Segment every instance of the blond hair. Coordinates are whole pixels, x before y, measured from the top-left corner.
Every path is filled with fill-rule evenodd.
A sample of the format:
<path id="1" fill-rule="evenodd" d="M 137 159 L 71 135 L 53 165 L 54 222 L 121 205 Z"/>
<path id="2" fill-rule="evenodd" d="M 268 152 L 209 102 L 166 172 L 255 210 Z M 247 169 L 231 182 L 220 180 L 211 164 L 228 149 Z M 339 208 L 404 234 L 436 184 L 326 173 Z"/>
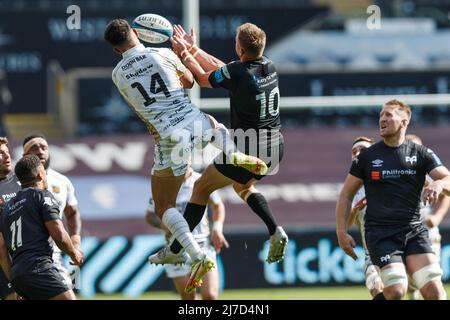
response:
<path id="1" fill-rule="evenodd" d="M 399 109 L 405 112 L 406 112 L 407 115 L 409 120 L 411 119 L 411 113 L 412 115 L 411 109 L 409 105 L 401 101 L 396 99 L 393 99 L 386 102 L 385 105 L 393 106 L 397 106 L 398 108 Z"/>
<path id="2" fill-rule="evenodd" d="M 257 26 L 251 23 L 245 23 L 237 28 L 237 37 L 239 44 L 244 50 L 249 57 L 254 58 L 259 58 L 263 53 L 265 47 L 266 41 L 266 35 L 264 31 Z"/>

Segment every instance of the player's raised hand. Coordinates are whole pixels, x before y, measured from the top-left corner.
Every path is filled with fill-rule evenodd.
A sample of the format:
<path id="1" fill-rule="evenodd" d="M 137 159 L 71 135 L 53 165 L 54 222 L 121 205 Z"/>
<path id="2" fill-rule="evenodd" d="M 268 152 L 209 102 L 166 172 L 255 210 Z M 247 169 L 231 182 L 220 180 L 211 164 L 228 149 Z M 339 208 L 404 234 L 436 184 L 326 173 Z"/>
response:
<path id="1" fill-rule="evenodd" d="M 223 246 L 225 246 L 225 248 L 229 248 L 229 244 L 223 234 L 223 233 L 218 230 L 214 229 L 212 231 L 212 242 L 217 253 L 221 253 L 220 252 Z"/>
<path id="2" fill-rule="evenodd" d="M 184 42 L 179 36 L 175 35 L 171 37 L 170 40 L 172 44 L 173 51 L 178 55 L 179 55 L 185 50 L 187 50 L 187 48 Z"/>
<path id="3" fill-rule="evenodd" d="M 339 245 L 346 254 L 351 257 L 355 260 L 357 259 L 357 256 L 353 248 L 356 246 L 356 243 L 352 236 L 346 232 L 339 232 L 337 234 Z"/>
<path id="4" fill-rule="evenodd" d="M 183 39 L 186 44 L 187 49 L 189 50 L 192 46 L 196 45 L 196 38 L 194 30 L 194 28 L 191 28 L 190 33 L 190 35 L 187 34 L 181 25 L 174 25 L 174 27 L 173 27 L 175 35 Z"/>
<path id="5" fill-rule="evenodd" d="M 437 202 L 439 196 L 443 190 L 443 187 L 440 181 L 433 181 L 423 188 L 422 196 L 422 200 L 424 205 L 428 204 L 433 205 Z"/>
<path id="6" fill-rule="evenodd" d="M 81 267 L 84 262 L 84 253 L 80 250 L 76 248 L 75 249 L 72 255 L 71 256 L 71 260 L 73 261 L 70 263 L 78 266 Z"/>

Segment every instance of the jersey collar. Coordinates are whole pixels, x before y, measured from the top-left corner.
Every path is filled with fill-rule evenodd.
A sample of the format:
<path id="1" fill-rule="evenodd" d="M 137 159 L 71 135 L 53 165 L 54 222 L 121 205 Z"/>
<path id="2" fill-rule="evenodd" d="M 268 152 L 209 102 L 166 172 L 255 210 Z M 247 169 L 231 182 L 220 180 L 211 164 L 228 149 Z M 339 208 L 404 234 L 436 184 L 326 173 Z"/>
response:
<path id="1" fill-rule="evenodd" d="M 125 58 L 126 58 L 134 54 L 136 52 L 141 51 L 146 48 L 145 47 L 143 44 L 139 44 L 129 49 L 122 54 L 122 57 Z"/>

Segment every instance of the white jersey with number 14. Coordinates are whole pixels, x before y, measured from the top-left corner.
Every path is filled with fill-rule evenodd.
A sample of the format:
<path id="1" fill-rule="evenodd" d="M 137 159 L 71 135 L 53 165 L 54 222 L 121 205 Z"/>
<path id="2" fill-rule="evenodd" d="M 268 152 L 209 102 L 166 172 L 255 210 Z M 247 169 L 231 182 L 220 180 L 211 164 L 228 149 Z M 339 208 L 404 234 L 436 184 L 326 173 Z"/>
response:
<path id="1" fill-rule="evenodd" d="M 173 51 L 167 48 L 147 48 L 140 44 L 123 53 L 123 58 L 113 70 L 112 79 L 121 94 L 141 119 L 145 122 L 153 137 L 157 139 L 169 137 L 174 130 L 185 127 L 190 123 L 200 114 L 200 110 L 190 102 L 179 79 L 186 71 L 185 67 Z"/>

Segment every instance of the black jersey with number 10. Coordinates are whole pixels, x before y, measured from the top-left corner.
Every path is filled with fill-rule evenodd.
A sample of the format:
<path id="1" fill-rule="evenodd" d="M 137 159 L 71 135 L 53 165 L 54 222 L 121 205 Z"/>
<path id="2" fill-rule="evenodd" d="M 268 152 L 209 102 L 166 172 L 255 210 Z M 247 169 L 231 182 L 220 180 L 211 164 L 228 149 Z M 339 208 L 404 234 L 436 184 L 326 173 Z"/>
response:
<path id="1" fill-rule="evenodd" d="M 235 61 L 223 66 L 210 74 L 209 81 L 213 87 L 221 87 L 228 90 L 230 97 L 231 119 L 230 127 L 233 129 L 241 129 L 245 130 L 250 129 L 265 129 L 272 132 L 280 131 L 281 125 L 279 111 L 279 105 L 280 97 L 278 85 L 278 75 L 274 63 L 264 56 L 259 59 L 245 62 Z"/>

